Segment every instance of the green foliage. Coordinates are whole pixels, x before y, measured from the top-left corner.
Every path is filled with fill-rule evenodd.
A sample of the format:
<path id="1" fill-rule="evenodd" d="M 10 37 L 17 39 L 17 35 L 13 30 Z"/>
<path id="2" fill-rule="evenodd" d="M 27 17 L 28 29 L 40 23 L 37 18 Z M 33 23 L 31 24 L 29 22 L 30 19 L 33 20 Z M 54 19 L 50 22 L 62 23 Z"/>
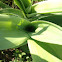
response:
<path id="1" fill-rule="evenodd" d="M 0 1 L 0 6 L 1 10 L 3 8 L 9 8 L 11 7 L 7 5 Z"/>
<path id="2" fill-rule="evenodd" d="M 26 13 L 30 11 L 31 3 L 32 5 L 31 0 L 14 0 L 17 6 Z M 29 8 L 29 10 L 26 9 Z"/>
<path id="3" fill-rule="evenodd" d="M 56 12 L 62 12 L 62 1 L 60 0 L 58 1 L 46 1 L 37 3 L 32 6 L 32 12 L 43 13 L 56 13 L 54 12 L 58 13 Z"/>
<path id="4" fill-rule="evenodd" d="M 41 17 L 40 15 L 41 18 L 38 20 L 44 20 L 55 23 L 56 24 L 62 27 L 62 14 L 61 16 L 62 13 L 62 12 L 60 13 L 53 13 L 46 16 Z"/>
<path id="5" fill-rule="evenodd" d="M 12 48 L 16 46 L 19 45 L 28 39 L 27 38 L 28 37 L 27 34 L 24 31 L 17 29 L 18 28 L 18 25 L 16 25 L 20 23 L 21 18 L 17 16 L 13 16 L 13 15 L 4 15 L 4 14 L 0 14 L 0 33 L 2 33 L 0 34 L 0 39 L 2 40 L 0 41 L 1 43 L 0 43 L 0 46 L 1 48 L 0 48 L 0 51 L 1 49 L 8 49 L 8 48 Z M 6 45 L 6 46 L 3 46 L 3 45 Z M 23 34 L 25 34 L 23 35 Z M 14 40 L 12 41 L 12 40 Z M 17 41 L 19 41 L 17 42 Z M 2 45 L 2 44 L 4 44 Z M 23 20 L 23 19 L 22 19 Z M 18 39 L 19 39 L 19 40 Z M 1 41 L 2 41 L 2 42 Z M 5 41 L 5 42 L 4 41 Z M 9 41 L 9 42 L 8 41 Z M 21 42 L 22 41 L 22 42 Z M 3 42 L 4 42 L 4 43 Z M 19 43 L 20 43 L 20 44 Z M 7 45 L 6 45 L 7 44 Z M 3 46 L 3 47 L 2 46 Z"/>
<path id="6" fill-rule="evenodd" d="M 49 47 L 51 51 L 50 44 L 47 46 L 47 44 L 43 43 L 45 44 L 41 43 L 40 45 L 39 41 L 29 40 L 28 41 L 28 45 L 33 59 L 33 62 L 53 62 L 57 61 L 58 62 L 62 62 L 62 60 L 61 60 L 53 55 L 49 52 L 46 51 L 42 46 L 43 44 L 46 49 L 46 46 L 49 50 Z M 53 51 L 55 50 L 51 50 Z M 33 45 L 33 46 L 32 47 L 32 45 Z M 57 50 L 56 49 L 56 51 L 57 51 Z M 52 53 L 53 53 L 54 52 L 52 52 Z M 55 52 L 55 54 L 56 54 L 56 53 Z M 54 59 L 53 60 L 53 58 L 54 58 Z"/>
<path id="7" fill-rule="evenodd" d="M 17 9 L 9 8 L 4 8 L 6 9 L 1 9 L 0 12 L 0 14 L 5 14 L 10 15 L 14 15 L 24 18 L 26 17 L 23 15 L 23 11 L 21 11 Z"/>
<path id="8" fill-rule="evenodd" d="M 37 3 L 32 5 L 32 4 L 31 0 L 14 0 L 15 4 L 21 9 L 14 9 L 1 2 L 0 3 L 0 7 L 3 9 L 0 9 L 0 50 L 8 49 L 10 48 L 14 48 L 21 47 L 19 48 L 23 50 L 22 51 L 26 52 L 25 53 L 19 53 L 21 52 L 17 49 L 16 48 L 14 55 L 16 59 L 14 60 L 17 62 L 19 58 L 20 62 L 21 61 L 29 60 L 27 61 L 30 62 L 31 60 L 31 58 L 27 57 L 29 56 L 25 54 L 26 53 L 29 54 L 30 53 L 32 57 L 32 59 L 33 62 L 57 62 L 55 61 L 60 62 L 62 62 L 62 57 L 61 53 L 62 47 L 62 26 L 61 28 L 62 24 L 62 5 L 61 7 L 62 2 L 61 0 L 55 1 L 46 1 Z M 44 21 L 45 20 L 47 21 Z"/>

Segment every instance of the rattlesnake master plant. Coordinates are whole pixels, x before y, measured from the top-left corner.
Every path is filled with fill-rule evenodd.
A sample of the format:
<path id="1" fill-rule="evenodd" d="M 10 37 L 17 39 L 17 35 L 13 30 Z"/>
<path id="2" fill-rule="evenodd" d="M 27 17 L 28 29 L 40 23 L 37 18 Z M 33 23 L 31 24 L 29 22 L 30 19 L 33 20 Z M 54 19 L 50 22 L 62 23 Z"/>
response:
<path id="1" fill-rule="evenodd" d="M 15 2 L 21 10 L 15 9 L 13 9 L 8 6 L 4 6 L 6 4 L 4 4 L 0 2 L 4 7 L 1 6 L 2 9 L 0 9 L 0 50 L 2 50 L 12 48 L 16 48 L 20 46 L 24 47 L 25 44 L 28 44 L 29 49 L 33 60 L 33 62 L 57 62 L 55 61 L 60 62 L 62 62 L 62 57 L 61 52 L 62 54 L 61 50 L 62 52 L 62 26 L 61 28 L 62 24 L 62 16 L 61 18 L 62 14 L 62 8 L 61 8 L 62 6 L 60 5 L 62 2 L 62 1 L 54 2 L 56 5 L 53 7 L 52 8 L 53 2 L 48 1 L 44 2 L 43 1 L 41 5 L 40 3 L 42 2 L 38 3 L 37 3 L 33 5 L 32 6 L 31 0 L 21 0 L 20 1 L 18 0 L 14 0 Z M 46 4 L 48 4 L 48 8 L 46 8 Z M 25 4 L 26 1 L 27 1 L 27 3 L 28 5 Z M 42 9 L 38 9 L 38 7 L 41 8 Z M 27 9 L 27 8 L 29 8 L 28 12 Z M 48 20 L 48 21 L 44 21 L 44 20 Z M 53 17 L 51 16 L 56 16 L 54 17 L 56 18 Z M 32 18 L 36 17 L 35 18 L 35 19 Z M 57 24 L 58 24 L 59 25 L 55 25 Z M 55 19 L 55 21 L 53 20 Z M 49 20 L 50 22 L 48 22 Z M 55 22 L 53 23 L 51 22 L 53 22 Z M 56 24 L 54 24 L 54 23 L 56 23 Z M 40 7 L 39 6 L 40 4 Z"/>

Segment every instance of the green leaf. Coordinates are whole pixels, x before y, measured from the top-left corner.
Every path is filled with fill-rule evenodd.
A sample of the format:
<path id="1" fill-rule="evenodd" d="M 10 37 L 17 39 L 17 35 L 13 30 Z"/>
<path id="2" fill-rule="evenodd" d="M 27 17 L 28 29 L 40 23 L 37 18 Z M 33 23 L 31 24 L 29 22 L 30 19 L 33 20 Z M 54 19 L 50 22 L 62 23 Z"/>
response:
<path id="1" fill-rule="evenodd" d="M 26 8 L 30 6 L 31 6 L 31 0 L 21 0 L 23 3 L 25 7 Z"/>
<path id="2" fill-rule="evenodd" d="M 23 2 L 20 0 L 14 0 L 15 4 L 20 8 L 23 13 L 24 17 L 26 18 L 25 12 L 25 8 Z"/>
<path id="3" fill-rule="evenodd" d="M 58 12 L 62 12 L 62 1 L 60 0 L 56 0 L 58 1 L 45 1 L 37 3 L 32 6 L 32 12 L 41 13 L 53 13 Z"/>
<path id="4" fill-rule="evenodd" d="M 27 18 L 28 17 L 30 21 L 39 20 L 45 20 L 56 24 L 60 26 L 62 26 L 62 12 L 58 12 L 60 13 L 53 13 L 43 14 L 37 13 L 27 14 Z"/>
<path id="5" fill-rule="evenodd" d="M 15 4 L 22 10 L 24 11 L 25 9 L 23 2 L 19 0 L 14 0 Z"/>
<path id="6" fill-rule="evenodd" d="M 45 14 L 42 16 L 41 14 L 39 18 L 41 19 L 39 20 L 44 20 L 55 23 L 56 24 L 60 26 L 62 26 L 62 13 L 53 13 L 55 14 L 51 13 L 53 14 Z"/>
<path id="7" fill-rule="evenodd" d="M 32 0 L 21 0 L 23 3 L 25 7 L 25 13 L 30 13 L 32 4 L 31 1 Z"/>
<path id="8" fill-rule="evenodd" d="M 11 48 L 18 47 L 20 45 L 21 46 L 26 44 L 27 42 L 26 41 L 28 37 L 28 35 L 21 29 L 22 30 L 18 29 L 18 24 L 20 23 L 22 23 L 20 22 L 24 20 L 19 17 L 11 15 L 8 15 L 0 14 L 0 50 Z"/>
<path id="9" fill-rule="evenodd" d="M 19 16 L 23 18 L 25 18 L 23 14 L 23 11 L 21 11 L 17 9 L 9 8 L 5 8 L 7 9 L 2 9 L 0 10 L 0 14 L 13 14 Z"/>
<path id="10" fill-rule="evenodd" d="M 35 42 L 37 41 L 32 40 L 28 40 L 28 44 L 32 58 L 33 62 L 57 62 L 55 61 L 60 62 L 62 62 L 62 60 L 61 60 L 53 55 L 47 51 L 42 47 Z M 48 48 L 47 45 L 46 47 Z M 42 44 L 41 43 L 41 45 L 42 45 Z"/>
<path id="11" fill-rule="evenodd" d="M 45 20 L 56 24 L 60 26 L 62 26 L 62 12 L 57 12 L 59 13 L 49 13 L 45 14 L 37 13 L 27 14 L 27 18 L 28 17 L 30 21 L 41 20 Z"/>
<path id="12" fill-rule="evenodd" d="M 62 59 L 61 50 L 62 50 L 62 27 L 59 26 L 50 22 L 47 22 L 47 21 L 33 21 L 33 22 L 31 22 L 32 24 L 36 26 L 37 24 L 38 28 L 35 31 L 34 33 L 29 33 L 29 34 L 33 40 L 35 40 L 35 41 L 37 40 L 38 42 L 44 42 L 44 43 L 48 43 L 46 46 L 46 47 L 44 47 L 46 45 L 44 44 L 43 47 L 49 52 L 52 54 L 53 53 L 55 56 L 59 58 Z M 50 49 L 52 49 L 52 51 Z M 49 50 L 48 50 L 49 47 Z M 48 47 L 46 48 L 46 47 Z M 54 52 L 56 52 L 54 53 Z M 42 45 L 41 46 L 42 46 Z"/>
<path id="13" fill-rule="evenodd" d="M 11 7 L 7 5 L 0 1 L 0 8 L 9 8 Z"/>
<path id="14" fill-rule="evenodd" d="M 31 12 L 31 6 L 30 6 L 26 8 L 25 11 L 27 14 Z M 29 10 L 28 11 L 28 9 L 29 9 Z"/>
<path id="15" fill-rule="evenodd" d="M 37 41 L 36 42 L 39 46 L 43 48 L 51 54 L 58 58 L 59 59 L 61 59 L 62 61 L 61 49 L 62 51 L 62 45 L 55 44 L 43 42 L 40 42 L 35 40 L 33 41 Z"/>
<path id="16" fill-rule="evenodd" d="M 35 31 L 35 33 L 32 33 L 31 36 L 32 38 L 37 40 L 40 41 L 48 43 L 50 43 L 62 45 L 62 37 L 61 39 L 62 35 L 62 27 L 59 26 L 50 22 L 44 21 L 33 21 L 32 23 L 33 25 L 37 25 L 38 27 Z M 41 38 L 40 39 L 40 37 L 41 37 Z"/>
<path id="17" fill-rule="evenodd" d="M 16 4 L 20 9 L 24 11 L 24 13 L 27 13 L 31 11 L 31 4 L 32 6 L 31 0 L 14 0 Z M 29 8 L 28 12 L 27 9 L 27 8 Z"/>

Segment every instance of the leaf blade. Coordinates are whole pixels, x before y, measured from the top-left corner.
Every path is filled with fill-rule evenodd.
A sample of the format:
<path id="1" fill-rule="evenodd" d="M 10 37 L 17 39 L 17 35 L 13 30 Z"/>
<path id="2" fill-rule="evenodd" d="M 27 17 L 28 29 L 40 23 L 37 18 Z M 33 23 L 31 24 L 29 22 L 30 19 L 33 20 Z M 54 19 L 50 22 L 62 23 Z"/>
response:
<path id="1" fill-rule="evenodd" d="M 61 6 L 62 2 L 61 0 L 57 0 L 59 1 L 46 1 L 40 2 L 36 4 L 35 3 L 32 7 L 32 12 L 43 13 L 53 13 L 58 12 L 62 12 L 62 4 Z"/>
<path id="2" fill-rule="evenodd" d="M 59 26 L 55 24 L 46 21 L 34 21 L 32 22 L 33 23 L 33 25 L 37 25 L 38 26 L 34 33 L 29 33 L 30 36 L 31 36 L 32 39 L 33 39 L 34 41 L 38 41 L 37 45 L 39 43 L 39 46 L 42 41 L 44 43 L 40 46 L 43 47 L 46 50 L 52 54 L 53 53 L 53 55 L 54 55 L 59 58 L 62 59 L 62 56 L 60 52 L 61 52 L 62 49 L 62 38 L 61 37 L 62 37 L 62 27 Z M 44 47 L 46 45 L 47 47 Z M 50 50 L 51 48 L 52 50 Z M 42 39 L 40 40 L 40 39 Z M 42 45 L 44 45 L 42 46 Z M 49 47 L 47 48 L 47 47 Z M 39 42 L 40 42 L 40 43 Z M 49 48 L 49 49 L 48 48 Z M 57 52 L 56 52 L 57 51 Z"/>
<path id="3" fill-rule="evenodd" d="M 55 62 L 56 61 L 61 62 L 62 60 L 59 59 L 53 55 L 48 52 L 37 44 L 36 41 L 32 40 L 28 40 L 28 45 L 32 56 L 33 62 L 39 62 L 37 61 L 42 62 Z M 54 58 L 54 59 L 53 60 L 53 58 Z"/>
<path id="4" fill-rule="evenodd" d="M 45 41 L 45 42 L 56 43 L 56 44 L 59 44 L 62 45 L 62 42 L 61 42 L 62 40 L 59 39 L 62 39 L 61 36 L 62 36 L 62 27 L 58 26 L 58 25 L 46 21 L 38 21 L 38 22 L 37 21 L 36 22 L 34 21 L 33 23 L 38 25 L 39 28 L 35 31 L 37 34 L 34 33 L 34 34 L 32 34 L 32 36 L 31 36 L 34 39 L 38 40 L 38 41 Z M 57 41 L 57 42 L 53 42 L 53 41 Z M 39 37 L 39 36 L 41 36 Z M 52 36 L 52 38 L 51 37 Z M 40 37 L 42 37 L 40 38 Z M 48 40 L 46 41 L 46 40 Z M 52 30 L 51 29 L 52 29 Z M 40 39 L 41 39 L 41 40 Z M 59 41 L 59 42 L 58 42 Z"/>
<path id="5" fill-rule="evenodd" d="M 11 48 L 13 48 L 24 45 L 28 42 L 25 41 L 28 39 L 28 35 L 21 29 L 20 31 L 17 27 L 17 24 L 21 23 L 20 22 L 20 20 L 24 20 L 19 17 L 11 15 L 8 15 L 0 14 L 0 50 Z"/>
<path id="6" fill-rule="evenodd" d="M 7 9 L 2 9 L 0 10 L 0 14 L 13 14 L 21 17 L 24 18 L 23 12 L 17 9 L 9 8 L 5 8 Z"/>

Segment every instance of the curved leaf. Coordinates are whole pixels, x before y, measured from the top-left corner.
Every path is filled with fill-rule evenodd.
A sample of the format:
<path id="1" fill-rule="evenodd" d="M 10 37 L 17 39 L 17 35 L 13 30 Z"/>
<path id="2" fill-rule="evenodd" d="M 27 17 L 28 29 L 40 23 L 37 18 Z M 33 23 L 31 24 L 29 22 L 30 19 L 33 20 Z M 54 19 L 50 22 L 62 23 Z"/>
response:
<path id="1" fill-rule="evenodd" d="M 23 3 L 26 9 L 27 8 L 30 6 L 31 6 L 31 0 L 21 0 Z"/>
<path id="2" fill-rule="evenodd" d="M 24 20 L 19 17 L 11 15 L 8 15 L 0 14 L 0 50 L 11 48 L 15 47 L 21 45 L 19 46 L 26 44 L 26 39 L 27 41 L 28 36 L 23 30 L 19 30 L 17 27 L 18 24 L 21 23 L 21 20 Z"/>
<path id="3" fill-rule="evenodd" d="M 43 13 L 51 13 L 58 12 L 62 12 L 62 1 L 60 0 L 56 0 L 58 1 L 45 1 L 37 3 L 32 6 L 32 12 Z"/>
<path id="4" fill-rule="evenodd" d="M 28 44 L 30 51 L 33 61 L 34 62 L 62 62 L 62 60 L 61 60 L 53 55 L 47 51 L 42 47 L 35 42 L 37 41 L 32 40 L 28 40 Z M 46 47 L 48 48 L 47 45 Z M 41 45 L 42 45 L 42 44 L 41 43 Z"/>
<path id="5" fill-rule="evenodd" d="M 34 25 L 39 27 L 35 31 L 34 33 L 29 33 L 30 36 L 31 36 L 31 37 L 34 41 L 38 41 L 38 42 L 44 42 L 44 44 L 41 45 L 41 47 L 43 47 L 46 50 L 52 54 L 53 53 L 53 55 L 59 58 L 62 59 L 61 50 L 62 50 L 62 27 L 59 26 L 50 22 L 47 22 L 47 21 L 33 21 L 33 22 L 31 22 Z M 42 45 L 44 45 L 42 46 Z M 39 43 L 40 44 L 40 43 Z M 47 44 L 46 44 L 47 43 Z M 44 47 L 45 46 L 45 47 Z"/>
<path id="6" fill-rule="evenodd" d="M 30 21 L 39 20 L 45 20 L 56 24 L 60 26 L 62 26 L 62 12 L 57 12 L 59 13 L 49 13 L 45 14 L 37 13 L 27 14 L 27 18 L 28 17 Z"/>
<path id="7" fill-rule="evenodd" d="M 15 4 L 22 10 L 25 11 L 25 7 L 22 1 L 20 0 L 14 0 Z"/>
<path id="8" fill-rule="evenodd" d="M 5 8 L 7 9 L 2 9 L 0 10 L 0 14 L 12 14 L 17 15 L 21 17 L 24 17 L 23 12 L 17 9 L 9 8 Z"/>
<path id="9" fill-rule="evenodd" d="M 26 13 L 29 13 L 31 10 L 31 4 L 32 6 L 31 0 L 14 0 L 17 6 L 21 9 Z M 28 9 L 29 9 L 29 10 L 28 11 Z"/>
<path id="10" fill-rule="evenodd" d="M 31 23 L 38 26 L 38 27 L 33 35 L 33 32 L 31 35 L 32 38 L 37 40 L 40 41 L 48 43 L 50 43 L 62 45 L 62 37 L 61 39 L 62 35 L 62 27 L 59 26 L 50 22 L 44 21 L 34 21 Z M 41 37 L 41 38 L 40 39 L 40 37 Z"/>
<path id="11" fill-rule="evenodd" d="M 42 14 L 39 13 L 27 14 L 27 18 L 28 17 L 30 21 L 39 20 L 45 20 L 56 24 L 60 26 L 62 26 L 62 12 L 58 13 L 54 13 Z"/>
<path id="12" fill-rule="evenodd" d="M 47 15 L 42 17 L 42 14 L 39 18 L 41 19 L 39 20 L 44 20 L 55 23 L 56 24 L 60 26 L 62 26 L 62 13 L 56 13 L 52 14 L 48 14 L 50 15 L 46 14 L 44 15 Z"/>
<path id="13" fill-rule="evenodd" d="M 31 4 L 31 0 L 14 0 L 16 4 L 20 9 L 24 9 L 25 11 L 25 8 L 29 7 Z"/>

